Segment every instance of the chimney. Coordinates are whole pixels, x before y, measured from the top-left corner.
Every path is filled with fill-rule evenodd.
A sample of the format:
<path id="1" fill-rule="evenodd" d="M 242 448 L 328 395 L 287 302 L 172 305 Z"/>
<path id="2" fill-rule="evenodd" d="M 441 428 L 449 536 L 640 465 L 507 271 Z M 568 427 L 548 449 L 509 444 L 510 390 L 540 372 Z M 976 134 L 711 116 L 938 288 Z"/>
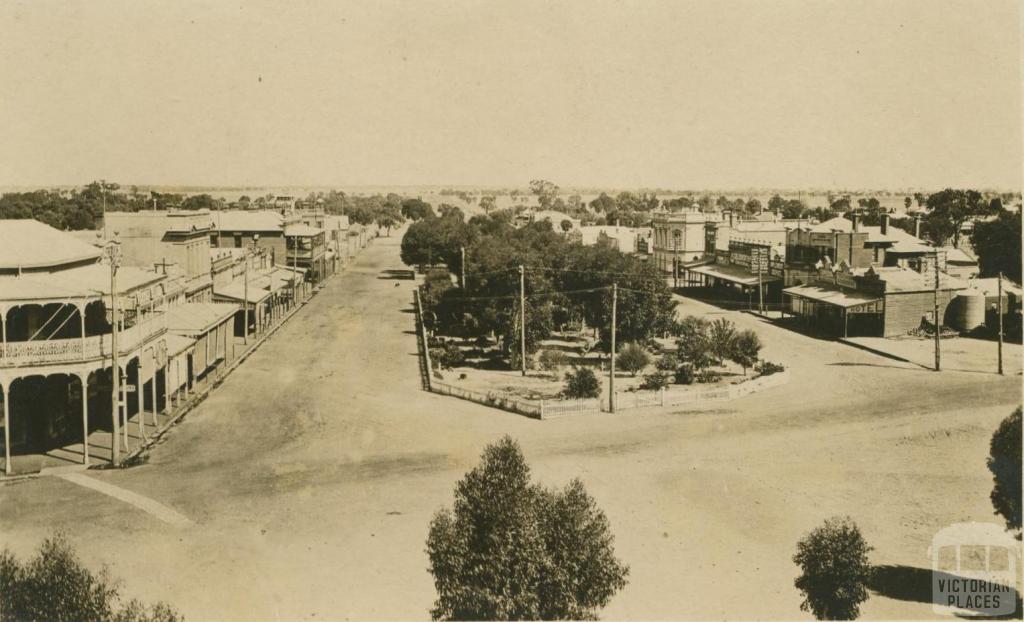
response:
<path id="1" fill-rule="evenodd" d="M 728 215 L 729 227 L 732 228 L 734 223 L 734 219 L 733 212 L 730 210 L 728 213 Z"/>
<path id="2" fill-rule="evenodd" d="M 853 232 L 858 232 L 860 224 L 859 221 L 859 214 L 854 213 L 852 216 L 852 228 Z"/>
<path id="3" fill-rule="evenodd" d="M 920 238 L 920 231 L 921 219 L 919 215 L 915 214 L 913 218 L 914 220 L 914 235 L 916 238 Z"/>
<path id="4" fill-rule="evenodd" d="M 886 235 L 888 231 L 889 222 L 890 218 L 889 214 L 883 214 L 881 217 L 881 221 L 880 232 L 882 235 Z"/>

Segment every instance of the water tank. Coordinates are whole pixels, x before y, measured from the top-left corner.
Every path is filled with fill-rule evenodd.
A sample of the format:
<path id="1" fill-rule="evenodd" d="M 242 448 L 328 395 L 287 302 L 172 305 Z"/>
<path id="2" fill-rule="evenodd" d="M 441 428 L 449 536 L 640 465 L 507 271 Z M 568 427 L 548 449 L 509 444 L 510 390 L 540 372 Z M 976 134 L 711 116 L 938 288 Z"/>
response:
<path id="1" fill-rule="evenodd" d="M 985 296 L 980 292 L 959 293 L 951 307 L 950 325 L 962 331 L 970 331 L 984 324 L 986 301 Z"/>

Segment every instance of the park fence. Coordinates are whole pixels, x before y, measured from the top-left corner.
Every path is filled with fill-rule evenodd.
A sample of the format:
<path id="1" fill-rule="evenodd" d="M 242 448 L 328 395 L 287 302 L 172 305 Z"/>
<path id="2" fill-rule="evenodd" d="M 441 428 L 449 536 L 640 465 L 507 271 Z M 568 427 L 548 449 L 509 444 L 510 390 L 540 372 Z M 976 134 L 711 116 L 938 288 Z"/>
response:
<path id="1" fill-rule="evenodd" d="M 430 392 L 454 397 L 542 420 L 571 415 L 605 412 L 609 409 L 607 401 L 600 398 L 532 401 L 517 399 L 498 392 L 484 392 L 471 390 L 441 382 L 434 378 L 428 338 L 423 320 L 423 312 L 419 288 L 415 288 L 415 313 L 420 366 L 424 388 Z M 751 379 L 741 383 L 705 389 L 665 390 L 616 392 L 614 398 L 616 411 L 638 408 L 671 406 L 741 397 L 760 390 L 784 384 L 789 381 L 789 373 L 785 371 Z"/>

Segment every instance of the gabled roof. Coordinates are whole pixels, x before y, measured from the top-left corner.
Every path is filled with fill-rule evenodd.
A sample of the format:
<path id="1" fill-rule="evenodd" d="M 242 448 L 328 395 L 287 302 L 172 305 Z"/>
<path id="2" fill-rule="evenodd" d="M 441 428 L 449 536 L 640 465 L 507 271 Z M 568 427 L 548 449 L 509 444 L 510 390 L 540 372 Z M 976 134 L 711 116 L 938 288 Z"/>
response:
<path id="1" fill-rule="evenodd" d="M 867 275 L 877 275 L 878 279 L 885 282 L 885 293 L 898 293 L 924 291 L 932 291 L 935 287 L 935 278 L 933 273 L 923 274 L 911 269 L 899 267 L 879 267 L 873 266 L 868 270 Z M 952 290 L 965 289 L 969 286 L 967 282 L 949 275 L 940 271 L 939 276 L 939 290 Z"/>
<path id="2" fill-rule="evenodd" d="M 56 267 L 90 260 L 98 260 L 103 252 L 100 248 L 36 220 L 28 219 L 19 220 L 0 220 L 0 269 L 23 269 Z"/>

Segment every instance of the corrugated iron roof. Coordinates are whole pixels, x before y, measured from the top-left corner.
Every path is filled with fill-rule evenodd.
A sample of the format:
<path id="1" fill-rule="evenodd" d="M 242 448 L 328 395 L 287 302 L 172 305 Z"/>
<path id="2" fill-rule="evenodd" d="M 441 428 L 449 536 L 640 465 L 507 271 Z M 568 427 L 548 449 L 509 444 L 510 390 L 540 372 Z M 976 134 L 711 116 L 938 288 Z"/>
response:
<path id="1" fill-rule="evenodd" d="M 90 260 L 98 260 L 103 252 L 98 247 L 36 220 L 28 219 L 14 220 L 0 220 L 0 269 L 24 269 L 53 267 Z"/>

